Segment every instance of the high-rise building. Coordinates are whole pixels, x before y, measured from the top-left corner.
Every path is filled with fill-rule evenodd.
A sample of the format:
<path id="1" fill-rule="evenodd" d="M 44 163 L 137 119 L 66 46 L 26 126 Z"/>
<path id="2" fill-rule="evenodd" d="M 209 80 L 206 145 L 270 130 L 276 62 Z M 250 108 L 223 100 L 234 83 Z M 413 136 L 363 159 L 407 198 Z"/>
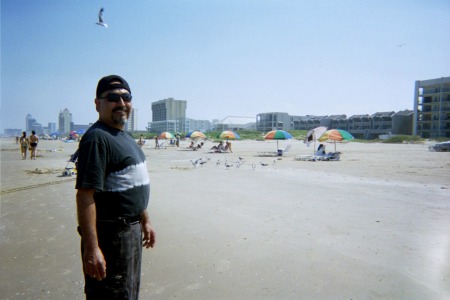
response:
<path id="1" fill-rule="evenodd" d="M 52 133 L 56 132 L 56 123 L 54 122 L 49 122 L 48 125 L 49 134 Z"/>
<path id="2" fill-rule="evenodd" d="M 166 99 L 160 100 L 152 103 L 152 120 L 153 122 L 170 120 L 174 120 L 186 117 L 186 113 L 187 101 L 183 100 L 176 100 L 173 98 L 168 98 Z"/>
<path id="3" fill-rule="evenodd" d="M 33 130 L 33 127 L 35 123 L 37 123 L 36 119 L 31 116 L 33 115 L 29 114 L 26 117 L 26 131 L 30 131 Z"/>
<path id="4" fill-rule="evenodd" d="M 59 130 L 58 128 L 59 133 L 66 134 L 70 133 L 71 129 L 72 118 L 72 114 L 70 112 L 66 107 L 63 111 L 60 111 L 59 116 Z"/>
<path id="5" fill-rule="evenodd" d="M 440 78 L 420 81 L 415 81 L 414 105 L 413 134 L 421 136 L 423 138 L 446 137 L 450 137 L 450 77 L 444 77 Z"/>
<path id="6" fill-rule="evenodd" d="M 169 98 L 161 100 L 152 103 L 152 122 L 148 124 L 148 130 L 152 132 L 157 132 L 157 133 L 165 131 L 176 132 L 185 132 L 186 130 L 185 125 L 187 102 L 186 100 L 176 100 L 173 98 Z"/>

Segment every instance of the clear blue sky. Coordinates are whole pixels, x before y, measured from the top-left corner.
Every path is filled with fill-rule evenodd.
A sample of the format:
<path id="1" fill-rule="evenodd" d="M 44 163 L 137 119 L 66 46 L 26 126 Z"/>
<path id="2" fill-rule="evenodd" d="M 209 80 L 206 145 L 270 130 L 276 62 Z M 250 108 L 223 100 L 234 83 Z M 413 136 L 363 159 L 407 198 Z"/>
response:
<path id="1" fill-rule="evenodd" d="M 413 108 L 414 81 L 450 76 L 450 0 L 347 1 L 227 0 L 146 0 L 139 1 L 59 0 L 1 0 L 1 128 L 25 128 L 25 116 L 30 113 L 43 125 L 57 121 L 58 113 L 65 108 L 71 110 L 75 124 L 87 124 L 96 120 L 97 116 L 93 102 L 97 82 L 103 75 L 118 74 L 129 80 L 133 95 L 133 106 L 138 109 L 138 128 L 143 130 L 151 119 L 151 103 L 169 97 L 188 101 L 187 116 L 196 119 L 221 119 L 229 115 L 255 117 L 257 113 L 280 111 L 293 115 L 370 114 L 380 111 L 396 111 Z M 108 30 L 95 24 L 99 7 L 104 7 L 104 20 L 109 26 Z"/>

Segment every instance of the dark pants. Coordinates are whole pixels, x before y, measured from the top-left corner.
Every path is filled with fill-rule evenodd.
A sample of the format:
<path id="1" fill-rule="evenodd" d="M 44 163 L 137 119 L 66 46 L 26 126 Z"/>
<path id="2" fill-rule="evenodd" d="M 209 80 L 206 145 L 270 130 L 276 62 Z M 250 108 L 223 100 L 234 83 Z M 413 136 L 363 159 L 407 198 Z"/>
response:
<path id="1" fill-rule="evenodd" d="M 99 246 L 103 253 L 106 263 L 106 278 L 101 281 L 92 278 L 85 274 L 85 292 L 87 300 L 102 299 L 138 299 L 139 294 L 142 248 L 142 237 L 141 224 L 138 222 L 131 224 L 126 224 L 123 222 L 104 222 L 102 221 L 97 223 L 97 233 L 99 242 Z M 81 242 L 81 250 L 83 256 L 83 242 Z"/>

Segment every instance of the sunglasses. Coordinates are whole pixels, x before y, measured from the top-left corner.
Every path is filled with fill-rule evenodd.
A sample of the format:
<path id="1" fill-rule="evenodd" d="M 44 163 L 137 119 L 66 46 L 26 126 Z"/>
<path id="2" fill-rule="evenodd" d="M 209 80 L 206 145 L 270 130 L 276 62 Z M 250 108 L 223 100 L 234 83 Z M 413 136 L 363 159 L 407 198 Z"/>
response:
<path id="1" fill-rule="evenodd" d="M 115 102 L 115 103 L 120 101 L 121 99 L 125 102 L 131 102 L 132 98 L 131 94 L 126 93 L 124 94 L 120 94 L 113 93 L 109 94 L 105 97 L 101 99 L 107 99 L 109 103 L 110 102 Z"/>

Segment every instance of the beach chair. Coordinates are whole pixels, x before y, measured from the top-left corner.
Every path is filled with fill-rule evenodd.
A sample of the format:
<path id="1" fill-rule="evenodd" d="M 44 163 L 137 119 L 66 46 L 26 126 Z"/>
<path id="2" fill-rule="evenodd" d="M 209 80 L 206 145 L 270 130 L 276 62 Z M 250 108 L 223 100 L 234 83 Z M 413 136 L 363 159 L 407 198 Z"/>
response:
<path id="1" fill-rule="evenodd" d="M 290 144 L 286 146 L 285 149 L 279 149 L 275 152 L 258 152 L 257 156 L 262 157 L 275 157 L 282 156 L 287 153 L 288 153 L 292 145 L 291 146 Z"/>
<path id="2" fill-rule="evenodd" d="M 294 160 L 301 161 L 339 161 L 340 159 L 340 152 L 335 152 L 337 153 L 331 153 L 327 155 L 300 155 L 294 158 Z"/>

